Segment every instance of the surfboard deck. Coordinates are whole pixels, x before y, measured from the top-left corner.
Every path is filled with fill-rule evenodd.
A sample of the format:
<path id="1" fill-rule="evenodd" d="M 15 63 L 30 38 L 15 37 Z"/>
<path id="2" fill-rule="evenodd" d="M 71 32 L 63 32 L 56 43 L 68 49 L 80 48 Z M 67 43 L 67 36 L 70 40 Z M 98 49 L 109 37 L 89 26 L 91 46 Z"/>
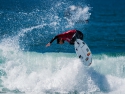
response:
<path id="1" fill-rule="evenodd" d="M 91 65 L 92 61 L 92 54 L 89 48 L 86 43 L 82 40 L 80 39 L 76 39 L 75 44 L 74 42 L 75 51 L 77 55 L 83 63 L 84 65 L 89 66 Z"/>

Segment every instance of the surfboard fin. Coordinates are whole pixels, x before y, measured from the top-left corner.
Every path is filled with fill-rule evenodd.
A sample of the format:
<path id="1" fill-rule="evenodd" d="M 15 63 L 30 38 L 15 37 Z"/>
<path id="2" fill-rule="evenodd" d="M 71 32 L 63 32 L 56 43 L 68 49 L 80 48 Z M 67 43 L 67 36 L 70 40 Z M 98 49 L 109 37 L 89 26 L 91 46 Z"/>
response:
<path id="1" fill-rule="evenodd" d="M 79 58 L 81 58 L 81 55 L 79 55 Z"/>

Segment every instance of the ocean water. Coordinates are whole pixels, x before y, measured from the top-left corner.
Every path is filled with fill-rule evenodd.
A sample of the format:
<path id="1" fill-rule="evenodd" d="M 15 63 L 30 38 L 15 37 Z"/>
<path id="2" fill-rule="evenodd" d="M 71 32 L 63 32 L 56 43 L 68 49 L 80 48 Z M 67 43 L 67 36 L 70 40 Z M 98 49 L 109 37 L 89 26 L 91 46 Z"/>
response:
<path id="1" fill-rule="evenodd" d="M 0 93 L 3 94 L 124 94 L 125 92 L 125 34 L 125 1 L 123 0 L 85 0 L 44 0 L 4 0 L 0 2 Z M 58 45 L 55 40 L 51 46 L 46 48 L 45 46 L 54 36 L 70 29 L 77 29 L 83 32 L 84 36 L 84 40 L 88 45 L 92 52 L 93 60 L 91 66 L 87 67 L 83 65 L 83 64 L 76 55 L 73 45 L 69 45 L 66 41 L 64 45 Z M 84 22 L 88 18 L 88 23 Z"/>

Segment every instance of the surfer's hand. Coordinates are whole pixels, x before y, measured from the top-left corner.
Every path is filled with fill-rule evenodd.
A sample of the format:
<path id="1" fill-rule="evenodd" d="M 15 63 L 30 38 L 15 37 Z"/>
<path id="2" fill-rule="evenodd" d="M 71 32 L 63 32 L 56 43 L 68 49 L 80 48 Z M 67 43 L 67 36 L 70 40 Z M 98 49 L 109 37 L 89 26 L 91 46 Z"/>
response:
<path id="1" fill-rule="evenodd" d="M 46 46 L 47 47 L 51 45 L 49 42 Z"/>

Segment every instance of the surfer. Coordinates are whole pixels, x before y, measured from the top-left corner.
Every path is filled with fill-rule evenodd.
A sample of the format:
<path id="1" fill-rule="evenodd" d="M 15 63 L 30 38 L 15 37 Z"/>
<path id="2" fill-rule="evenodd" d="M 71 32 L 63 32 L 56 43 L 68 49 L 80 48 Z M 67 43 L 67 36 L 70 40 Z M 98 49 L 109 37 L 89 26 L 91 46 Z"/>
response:
<path id="1" fill-rule="evenodd" d="M 74 43 L 76 39 L 80 39 L 83 40 L 83 33 L 81 31 L 77 30 L 69 30 L 61 34 L 57 35 L 52 39 L 51 40 L 46 46 L 46 47 L 50 46 L 52 42 L 56 39 L 57 39 L 57 44 L 63 44 L 65 40 L 66 41 L 68 42 L 72 45 L 74 45 Z"/>

